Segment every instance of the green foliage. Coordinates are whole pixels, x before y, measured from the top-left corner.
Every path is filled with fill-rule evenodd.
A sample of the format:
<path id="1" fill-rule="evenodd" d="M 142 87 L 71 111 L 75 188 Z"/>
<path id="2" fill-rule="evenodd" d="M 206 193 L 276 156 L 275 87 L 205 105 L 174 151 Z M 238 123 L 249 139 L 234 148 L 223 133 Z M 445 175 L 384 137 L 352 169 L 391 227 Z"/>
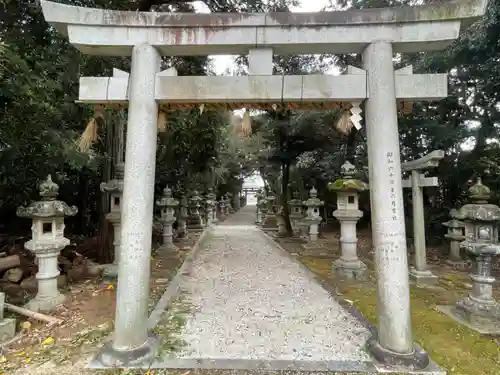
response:
<path id="1" fill-rule="evenodd" d="M 17 206 L 37 198 L 38 183 L 50 173 L 60 185 L 60 198 L 79 207 L 79 216 L 67 224 L 70 231 L 93 235 L 97 228 L 97 217 L 102 218 L 107 206 L 102 199 L 99 189 L 100 183 L 112 177 L 111 162 L 117 151 L 110 147 L 114 125 L 124 113 L 114 112 L 109 114 L 99 130 L 100 140 L 89 153 L 82 154 L 74 145 L 92 114 L 92 107 L 74 103 L 78 96 L 78 81 L 80 76 L 111 76 L 113 68 L 129 71 L 130 59 L 82 55 L 52 28 L 47 25 L 36 1 L 2 1 L 0 5 L 2 16 L 0 20 L 0 213 L 2 230 L 29 229 L 28 221 L 16 221 L 14 212 Z M 169 184 L 177 189 L 225 183 L 225 190 L 232 191 L 241 183 L 240 174 L 249 173 L 243 152 L 229 147 L 232 128 L 226 113 L 192 110 L 169 112 L 169 132 L 158 137 L 157 190 Z M 175 3 L 159 0 L 60 0 L 61 3 L 97 8 L 131 10 L 150 10 L 194 12 L 192 3 Z M 213 11 L 260 11 L 283 9 L 288 3 L 281 1 L 247 1 L 206 0 L 205 4 Z M 211 75 L 209 57 L 164 57 L 163 67 L 175 66 L 180 75 Z"/>

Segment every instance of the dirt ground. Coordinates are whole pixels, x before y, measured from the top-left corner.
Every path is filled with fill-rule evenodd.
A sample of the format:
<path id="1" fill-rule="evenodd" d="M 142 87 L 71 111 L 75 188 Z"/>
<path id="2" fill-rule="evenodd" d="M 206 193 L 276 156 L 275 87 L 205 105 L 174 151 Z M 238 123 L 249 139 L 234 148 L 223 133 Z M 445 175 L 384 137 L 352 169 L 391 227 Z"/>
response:
<path id="1" fill-rule="evenodd" d="M 89 280 L 70 286 L 66 292 L 67 302 L 51 315 L 64 321 L 61 325 L 54 327 L 48 327 L 42 323 L 14 314 L 9 315 L 15 317 L 18 323 L 18 335 L 13 343 L 0 346 L 0 375 L 54 375 L 65 374 L 80 375 L 95 374 L 100 372 L 83 369 L 87 362 L 108 335 L 112 332 L 115 309 L 116 284 L 98 280 Z M 168 285 L 201 233 L 190 233 L 187 238 L 176 244 L 179 248 L 177 255 L 167 255 L 154 252 L 151 261 L 152 273 L 150 281 L 150 312 Z M 119 374 L 127 374 L 127 370 L 120 370 Z M 108 371 L 103 373 L 113 374 Z"/>
<path id="2" fill-rule="evenodd" d="M 444 247 L 428 247 L 427 256 L 429 268 L 440 278 L 437 287 L 431 289 L 412 286 L 411 297 L 414 340 L 429 352 L 432 359 L 447 370 L 449 375 L 500 375 L 500 336 L 488 336 L 479 334 L 455 322 L 435 309 L 435 305 L 452 305 L 459 299 L 468 294 L 472 286 L 467 270 L 458 270 L 445 263 L 448 249 Z M 326 229 L 319 240 L 319 245 L 328 249 L 329 257 L 307 257 L 299 255 L 301 248 L 300 243 L 287 239 L 276 239 L 286 250 L 295 256 L 314 273 L 326 288 L 351 303 L 373 323 L 376 324 L 376 281 L 373 265 L 373 255 L 370 229 L 358 231 L 358 256 L 368 267 L 368 279 L 363 282 L 348 282 L 340 280 L 332 274 L 332 261 L 340 256 L 340 236 L 338 230 Z M 500 301 L 500 285 L 497 279 L 494 289 L 494 295 Z M 412 253 L 408 261 L 412 262 Z"/>

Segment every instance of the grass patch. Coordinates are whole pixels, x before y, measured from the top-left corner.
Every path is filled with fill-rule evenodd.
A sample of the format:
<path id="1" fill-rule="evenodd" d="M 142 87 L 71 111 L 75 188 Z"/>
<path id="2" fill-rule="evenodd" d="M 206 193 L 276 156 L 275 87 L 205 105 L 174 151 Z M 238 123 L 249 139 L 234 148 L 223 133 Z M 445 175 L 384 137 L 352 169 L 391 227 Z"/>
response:
<path id="1" fill-rule="evenodd" d="M 158 357 L 161 358 L 167 357 L 187 347 L 187 343 L 180 337 L 182 330 L 186 323 L 190 310 L 190 306 L 185 295 L 186 294 L 180 294 L 170 305 L 167 311 L 164 312 L 159 322 L 152 332 L 159 336 L 161 342 Z"/>
<path id="2" fill-rule="evenodd" d="M 420 288 L 412 288 L 410 294 L 414 340 L 426 350 L 434 361 L 446 369 L 450 375 L 500 375 L 500 349 L 499 342 L 492 338 L 481 335 L 457 323 L 434 309 L 434 305 L 450 304 L 457 300 L 465 291 L 457 289 L 449 289 L 445 291 L 437 291 Z M 335 282 L 342 297 L 352 301 L 354 305 L 367 319 L 376 325 L 376 291 L 374 282 L 359 285 L 353 284 L 343 284 L 331 277 L 331 260 L 305 258 L 301 261 L 314 273 L 324 280 Z"/>

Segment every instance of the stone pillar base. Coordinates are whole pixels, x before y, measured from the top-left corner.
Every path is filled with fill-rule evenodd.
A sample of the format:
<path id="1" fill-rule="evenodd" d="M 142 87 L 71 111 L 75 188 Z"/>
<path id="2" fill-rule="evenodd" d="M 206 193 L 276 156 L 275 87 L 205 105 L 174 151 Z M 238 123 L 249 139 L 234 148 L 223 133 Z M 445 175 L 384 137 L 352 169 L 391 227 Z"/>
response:
<path id="1" fill-rule="evenodd" d="M 332 272 L 342 279 L 353 280 L 364 280 L 367 267 L 361 260 L 351 261 L 346 261 L 342 259 L 337 259 L 339 260 L 334 261 L 332 265 Z"/>
<path id="2" fill-rule="evenodd" d="M 49 313 L 55 311 L 57 307 L 65 302 L 66 298 L 64 294 L 60 294 L 51 298 L 40 298 L 36 296 L 25 305 L 25 308 L 34 312 Z"/>
<path id="3" fill-rule="evenodd" d="M 157 356 L 160 346 L 160 340 L 155 336 L 151 335 L 145 343 L 141 347 L 128 351 L 121 351 L 116 350 L 112 347 L 112 343 L 108 343 L 100 350 L 95 359 L 98 363 L 104 367 L 131 367 L 140 365 L 151 364 Z"/>
<path id="4" fill-rule="evenodd" d="M 405 354 L 397 353 L 382 347 L 378 341 L 378 337 L 375 335 L 368 340 L 367 345 L 369 351 L 378 362 L 396 367 L 405 367 L 413 371 L 425 369 L 429 365 L 430 361 L 428 354 L 422 350 L 414 347 L 414 349 L 411 353 Z"/>
<path id="5" fill-rule="evenodd" d="M 410 281 L 414 282 L 417 285 L 435 285 L 438 281 L 438 276 L 434 275 L 431 271 L 428 270 L 422 271 L 417 270 L 413 267 L 412 266 L 409 272 Z"/>
<path id="6" fill-rule="evenodd" d="M 15 336 L 16 326 L 16 320 L 14 319 L 8 318 L 4 318 L 0 323 L 0 344 L 7 341 L 11 339 Z"/>

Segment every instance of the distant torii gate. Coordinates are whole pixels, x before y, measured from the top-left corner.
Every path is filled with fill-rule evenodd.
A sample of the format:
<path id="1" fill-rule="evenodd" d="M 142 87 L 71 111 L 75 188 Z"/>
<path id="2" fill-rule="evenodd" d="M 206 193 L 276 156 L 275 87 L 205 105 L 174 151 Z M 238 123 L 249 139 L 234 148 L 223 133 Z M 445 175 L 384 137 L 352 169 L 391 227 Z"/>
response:
<path id="1" fill-rule="evenodd" d="M 119 268 L 115 329 L 112 345 L 102 350 L 100 358 L 103 362 L 125 366 L 145 360 L 153 355 L 155 340 L 149 336 L 146 322 L 153 208 L 156 139 L 158 106 L 189 106 L 211 103 L 231 108 L 261 106 L 265 103 L 299 108 L 316 102 L 326 108 L 343 104 L 353 108 L 353 122 L 359 121 L 359 103 L 365 100 L 365 118 L 368 147 L 373 237 L 377 283 L 378 335 L 369 342 L 372 353 L 377 360 L 423 368 L 428 364 L 428 355 L 414 347 L 412 338 L 407 257 L 397 117 L 397 100 L 432 100 L 447 96 L 446 75 L 413 75 L 410 67 L 394 72 L 392 54 L 442 50 L 458 37 L 461 26 L 466 26 L 484 15 L 488 0 L 456 0 L 435 5 L 311 13 L 251 13 L 192 14 L 114 11 L 70 6 L 41 0 L 44 18 L 84 54 L 133 57 L 130 75 L 122 71 L 109 78 L 81 78 L 80 101 L 87 103 L 129 104 L 122 217 L 122 253 Z M 363 70 L 352 68 L 346 75 L 272 76 L 272 55 L 283 54 L 357 53 L 362 55 Z M 174 69 L 161 72 L 160 56 L 249 54 L 249 77 L 177 77 Z"/>

